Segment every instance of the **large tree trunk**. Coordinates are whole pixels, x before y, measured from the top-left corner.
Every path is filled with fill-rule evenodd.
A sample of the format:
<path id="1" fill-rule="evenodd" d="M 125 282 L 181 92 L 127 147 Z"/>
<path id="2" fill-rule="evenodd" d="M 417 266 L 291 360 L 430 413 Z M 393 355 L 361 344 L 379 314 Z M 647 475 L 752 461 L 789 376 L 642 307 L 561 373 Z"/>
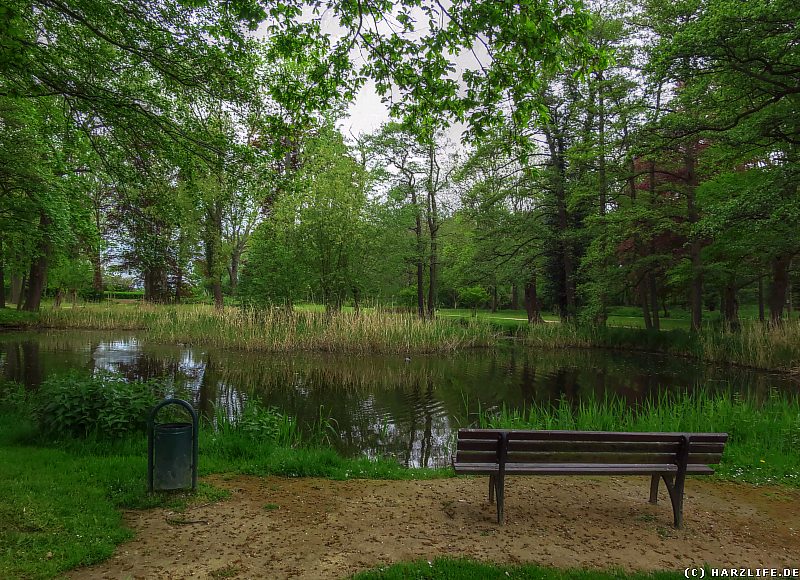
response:
<path id="1" fill-rule="evenodd" d="M 229 273 L 230 281 L 231 294 L 235 295 L 238 287 L 238 273 L 242 250 L 237 248 L 232 251 L 230 265 L 228 269 Z"/>
<path id="2" fill-rule="evenodd" d="M 177 270 L 175 281 L 175 286 L 174 301 L 177 305 L 181 302 L 182 296 L 181 292 L 183 281 L 183 270 L 182 266 L 178 265 Z"/>
<path id="3" fill-rule="evenodd" d="M 162 303 L 168 300 L 166 271 L 162 266 L 152 268 L 146 268 L 143 272 L 145 298 L 145 302 Z"/>
<path id="4" fill-rule="evenodd" d="M 763 275 L 758 277 L 758 306 L 759 320 L 761 323 L 765 322 L 765 303 L 764 298 L 763 279 Z"/>
<path id="5" fill-rule="evenodd" d="M 660 330 L 659 306 L 658 301 L 658 294 L 657 283 L 655 274 L 651 272 L 648 276 L 648 284 L 650 295 L 650 299 L 651 317 L 652 325 L 655 330 Z"/>
<path id="6" fill-rule="evenodd" d="M 29 276 L 28 292 L 23 306 L 23 310 L 30 311 L 38 311 L 40 307 L 41 299 L 45 289 L 48 264 L 47 255 L 41 255 L 34 259 L 31 265 Z"/>
<path id="7" fill-rule="evenodd" d="M 40 227 L 41 239 L 39 244 L 38 253 L 31 264 L 29 276 L 28 290 L 23 309 L 27 311 L 38 311 L 40 306 L 42 296 L 46 286 L 48 263 L 51 251 L 51 246 L 47 235 L 47 231 L 52 221 L 46 214 L 42 213 L 40 216 Z"/>
<path id="8" fill-rule="evenodd" d="M 424 242 L 422 236 L 422 227 L 421 214 L 416 191 L 413 185 L 411 187 L 411 199 L 415 214 L 415 225 L 414 229 L 416 240 L 416 254 L 415 258 L 416 272 L 417 308 L 418 315 L 421 319 L 425 317 L 424 280 Z"/>
<path id="9" fill-rule="evenodd" d="M 430 255 L 428 305 L 428 318 L 432 320 L 435 315 L 435 309 L 437 301 L 438 287 L 438 230 L 439 226 L 437 200 L 436 201 L 438 174 L 438 167 L 436 170 L 435 145 L 431 141 L 428 152 L 429 162 L 428 191 L 428 208 L 427 217 L 430 240 Z M 433 177 L 435 172 L 437 172 L 436 178 Z"/>
<path id="10" fill-rule="evenodd" d="M 436 234 L 431 230 L 430 255 L 429 278 L 427 313 L 429 319 L 433 319 L 435 315 L 435 310 L 437 293 L 438 277 L 437 244 Z"/>
<path id="11" fill-rule="evenodd" d="M 569 226 L 569 215 L 567 205 L 565 184 L 566 176 L 565 143 L 562 135 L 554 133 L 552 128 L 544 128 L 550 155 L 550 164 L 554 174 L 553 190 L 556 204 L 556 223 L 558 243 L 558 260 L 559 264 L 558 281 L 558 295 L 559 315 L 563 323 L 574 319 L 576 308 L 573 253 L 568 234 Z"/>
<path id="12" fill-rule="evenodd" d="M 102 261 L 99 249 L 93 253 L 91 258 L 93 270 L 93 290 L 102 297 L 103 287 L 103 278 Z"/>
<path id="13" fill-rule="evenodd" d="M 701 255 L 702 241 L 693 233 L 690 245 L 691 270 L 692 274 L 690 294 L 691 312 L 691 330 L 695 332 L 699 331 L 702 325 L 703 287 L 703 277 Z M 697 184 L 695 143 L 686 143 L 685 155 L 686 190 L 687 206 L 687 215 L 690 226 L 699 222 L 699 213 L 695 198 Z"/>
<path id="14" fill-rule="evenodd" d="M 534 270 L 531 274 L 530 279 L 526 282 L 524 295 L 525 303 L 525 307 L 529 324 L 535 324 L 542 323 L 543 319 L 541 313 L 541 305 L 537 296 L 537 282 L 536 273 Z"/>
<path id="15" fill-rule="evenodd" d="M 638 285 L 638 292 L 640 299 L 645 327 L 645 329 L 649 330 L 653 328 L 653 325 L 651 315 L 651 310 L 649 302 L 649 295 L 648 286 L 644 278 Z"/>
<path id="16" fill-rule="evenodd" d="M 728 281 L 723 289 L 722 300 L 722 306 L 721 304 L 723 319 L 724 323 L 727 329 L 735 331 L 739 329 L 740 325 L 738 311 L 739 313 L 739 307 L 736 284 L 732 281 Z"/>
<path id="17" fill-rule="evenodd" d="M 23 284 L 23 276 L 19 274 L 12 273 L 11 277 L 10 294 L 10 302 L 15 304 L 19 304 L 21 300 Z"/>
<path id="18" fill-rule="evenodd" d="M 23 306 L 24 301 L 24 297 L 26 293 L 27 281 L 27 276 L 22 274 L 20 281 L 20 285 L 16 302 L 16 309 L 21 310 Z"/>
<path id="19" fill-rule="evenodd" d="M 519 291 L 518 287 L 516 283 L 513 283 L 511 289 L 511 310 L 519 310 Z"/>
<path id="20" fill-rule="evenodd" d="M 776 325 L 782 322 L 783 313 L 789 281 L 788 276 L 788 272 L 791 259 L 789 255 L 781 255 L 773 259 L 772 264 L 772 281 L 769 296 L 770 320 L 771 324 Z"/>
<path id="21" fill-rule="evenodd" d="M 221 203 L 214 201 L 208 205 L 206 212 L 205 239 L 205 253 L 206 279 L 212 293 L 215 309 L 219 310 L 223 308 L 224 304 L 222 290 L 222 272 L 224 268 L 221 262 L 222 216 L 222 210 Z"/>
<path id="22" fill-rule="evenodd" d="M 4 249 L 3 240 L 0 236 L 0 308 L 6 308 L 5 278 L 5 270 Z"/>

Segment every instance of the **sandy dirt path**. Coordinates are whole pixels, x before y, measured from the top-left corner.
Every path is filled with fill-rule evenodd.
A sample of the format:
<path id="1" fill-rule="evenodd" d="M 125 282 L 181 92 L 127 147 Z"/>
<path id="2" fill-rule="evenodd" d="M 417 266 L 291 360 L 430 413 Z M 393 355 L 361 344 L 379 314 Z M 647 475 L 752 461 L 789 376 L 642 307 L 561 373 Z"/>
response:
<path id="1" fill-rule="evenodd" d="M 464 557 L 506 563 L 533 562 L 549 566 L 659 570 L 703 565 L 739 567 L 800 567 L 800 491 L 691 480 L 687 482 L 684 530 L 673 530 L 670 504 L 662 485 L 658 506 L 648 504 L 648 478 L 513 477 L 506 481 L 506 525 L 496 525 L 494 507 L 487 502 L 487 478 L 464 478 L 427 481 L 397 481 L 294 479 L 242 477 L 231 479 L 212 477 L 206 480 L 233 492 L 230 500 L 194 507 L 177 514 L 162 509 L 127 513 L 126 520 L 136 532 L 136 539 L 119 547 L 114 556 L 103 564 L 74 571 L 72 579 L 125 578 L 344 578 L 355 572 L 388 563 L 441 556 Z"/>

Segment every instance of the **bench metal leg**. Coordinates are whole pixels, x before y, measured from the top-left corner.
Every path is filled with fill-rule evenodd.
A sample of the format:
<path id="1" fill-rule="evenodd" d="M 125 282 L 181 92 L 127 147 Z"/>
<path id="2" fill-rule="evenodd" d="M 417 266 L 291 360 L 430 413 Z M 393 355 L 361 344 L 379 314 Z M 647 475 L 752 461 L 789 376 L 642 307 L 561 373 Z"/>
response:
<path id="1" fill-rule="evenodd" d="M 682 528 L 683 487 L 683 482 L 679 480 L 677 481 L 671 476 L 664 475 L 663 478 L 669 494 L 673 510 L 674 523 L 674 527 L 678 529 Z"/>
<path id="2" fill-rule="evenodd" d="M 653 474 L 651 478 L 650 492 L 649 503 L 653 504 L 657 504 L 658 498 L 658 494 L 659 486 L 661 475 L 657 474 Z"/>
<path id="3" fill-rule="evenodd" d="M 495 488 L 496 484 L 495 477 L 494 475 L 490 475 L 489 478 L 489 502 L 493 504 L 495 497 Z"/>
<path id="4" fill-rule="evenodd" d="M 504 509 L 504 473 L 500 472 L 496 478 L 497 506 L 497 518 L 498 524 L 503 525 Z"/>

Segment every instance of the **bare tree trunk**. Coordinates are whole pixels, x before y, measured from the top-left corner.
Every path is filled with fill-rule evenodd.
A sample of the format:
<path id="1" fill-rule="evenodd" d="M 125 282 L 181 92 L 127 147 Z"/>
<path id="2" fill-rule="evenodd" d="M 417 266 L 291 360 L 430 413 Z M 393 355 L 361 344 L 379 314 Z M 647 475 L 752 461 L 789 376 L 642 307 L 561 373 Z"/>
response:
<path id="1" fill-rule="evenodd" d="M 29 276 L 28 292 L 23 307 L 25 311 L 38 311 L 40 306 L 42 296 L 46 286 L 46 282 L 49 256 L 51 252 L 51 247 L 46 232 L 52 221 L 46 214 L 40 213 L 40 231 L 42 235 L 38 250 L 38 254 L 34 259 L 31 265 Z"/>
<path id="2" fill-rule="evenodd" d="M 519 289 L 516 283 L 513 283 L 511 289 L 511 310 L 519 310 Z"/>
<path id="3" fill-rule="evenodd" d="M 238 273 L 242 250 L 238 248 L 232 251 L 230 265 L 228 269 L 229 273 L 231 288 L 231 294 L 235 295 L 238 287 Z"/>
<path id="4" fill-rule="evenodd" d="M 690 242 L 690 253 L 692 277 L 690 294 L 691 312 L 691 329 L 694 333 L 700 330 L 702 323 L 702 317 L 703 277 L 701 256 L 702 242 L 695 235 Z M 687 143 L 685 153 L 686 190 L 687 204 L 687 215 L 689 224 L 694 224 L 698 222 L 699 216 L 695 197 L 697 184 L 695 143 Z"/>
<path id="5" fill-rule="evenodd" d="M 16 302 L 16 309 L 21 310 L 23 306 L 24 300 L 24 296 L 26 292 L 27 276 L 23 274 L 21 277 L 19 292 Z"/>
<path id="6" fill-rule="evenodd" d="M 221 258 L 222 218 L 222 210 L 221 203 L 217 201 L 212 201 L 206 210 L 205 245 L 205 255 L 206 277 L 212 293 L 215 309 L 220 310 L 224 307 L 221 278 L 223 267 L 220 262 Z"/>
<path id="7" fill-rule="evenodd" d="M 417 300 L 417 311 L 420 318 L 425 318 L 424 281 L 424 264 L 423 260 L 424 250 L 424 243 L 422 237 L 422 226 L 421 215 L 416 191 L 413 185 L 411 187 L 411 199 L 415 212 L 415 225 L 414 230 L 416 238 L 416 258 L 415 256 L 416 268 Z"/>
<path id="8" fill-rule="evenodd" d="M 723 320 L 727 329 L 735 331 L 739 329 L 740 325 L 738 311 L 739 313 L 739 305 L 737 295 L 737 289 L 734 281 L 728 281 L 723 289 L 722 302 L 722 310 Z"/>
<path id="9" fill-rule="evenodd" d="M 176 276 L 175 289 L 174 300 L 176 304 L 180 303 L 182 298 L 181 291 L 182 286 L 183 282 L 183 270 L 182 266 L 178 263 Z"/>
<path id="10" fill-rule="evenodd" d="M 23 310 L 30 311 L 38 311 L 39 309 L 46 282 L 46 277 L 48 262 L 46 255 L 41 255 L 34 259 L 31 265 L 29 276 L 28 292 L 23 306 Z"/>
<path id="11" fill-rule="evenodd" d="M 550 155 L 550 162 L 554 175 L 553 189 L 556 203 L 556 220 L 559 242 L 559 253 L 558 257 L 559 265 L 558 295 L 559 315 L 563 322 L 572 320 L 575 315 L 576 305 L 574 279 L 574 268 L 572 247 L 568 238 L 569 220 L 565 187 L 566 171 L 565 148 L 564 140 L 562 135 L 553 133 L 553 127 L 545 129 Z"/>
<path id="12" fill-rule="evenodd" d="M 763 275 L 758 277 L 758 304 L 759 320 L 762 324 L 765 320 L 765 303 L 764 298 L 763 279 Z"/>
<path id="13" fill-rule="evenodd" d="M 788 255 L 782 255 L 775 258 L 772 263 L 772 283 L 770 289 L 769 303 L 771 324 L 777 325 L 782 322 L 783 312 L 786 300 L 786 296 L 788 285 L 788 271 L 791 260 Z"/>
<path id="14" fill-rule="evenodd" d="M 102 259 L 99 250 L 93 252 L 91 259 L 93 270 L 93 290 L 102 297 L 103 287 L 103 280 Z"/>
<path id="15" fill-rule="evenodd" d="M 427 217 L 430 240 L 430 255 L 428 305 L 428 318 L 432 320 L 435 316 L 435 309 L 437 301 L 438 283 L 438 230 L 439 226 L 437 202 L 436 197 L 437 193 L 438 171 L 438 166 L 436 166 L 436 158 L 435 145 L 432 140 L 428 149 L 429 161 L 428 198 L 428 213 Z"/>
<path id="16" fill-rule="evenodd" d="M 529 324 L 535 324 L 542 323 L 543 319 L 541 315 L 541 305 L 538 299 L 537 292 L 537 280 L 536 273 L 534 270 L 525 286 L 524 298 L 525 300 L 525 307 Z"/>
<path id="17" fill-rule="evenodd" d="M 651 317 L 651 311 L 648 298 L 648 286 L 645 280 L 643 280 L 639 283 L 638 292 L 640 299 L 645 327 L 645 329 L 649 330 L 653 328 L 653 325 Z"/>
<path id="18" fill-rule="evenodd" d="M 5 278 L 5 271 L 4 248 L 3 239 L 4 238 L 0 237 L 0 308 L 6 308 Z"/>
<path id="19" fill-rule="evenodd" d="M 11 277 L 10 296 L 10 302 L 15 304 L 19 304 L 21 300 L 23 284 L 23 276 L 19 274 L 12 273 Z"/>
<path id="20" fill-rule="evenodd" d="M 648 276 L 648 283 L 650 295 L 651 319 L 653 328 L 656 330 L 660 330 L 659 308 L 658 299 L 657 283 L 655 274 L 651 272 Z"/>

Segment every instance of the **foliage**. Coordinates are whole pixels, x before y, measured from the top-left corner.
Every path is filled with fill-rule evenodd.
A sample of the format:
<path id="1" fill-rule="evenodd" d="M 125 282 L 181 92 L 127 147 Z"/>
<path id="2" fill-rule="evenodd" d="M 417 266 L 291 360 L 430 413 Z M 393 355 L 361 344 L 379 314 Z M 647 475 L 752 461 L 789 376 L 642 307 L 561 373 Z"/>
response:
<path id="1" fill-rule="evenodd" d="M 152 382 L 128 381 L 116 375 L 101 373 L 89 376 L 76 372 L 68 374 L 50 377 L 42 384 L 37 396 L 35 414 L 41 431 L 50 436 L 60 437 L 66 435 L 112 437 L 118 437 L 132 431 L 144 431 L 149 411 L 156 403 L 155 386 Z"/>
<path id="2" fill-rule="evenodd" d="M 476 315 L 478 307 L 484 305 L 489 301 L 490 297 L 484 288 L 477 286 L 461 288 L 458 291 L 458 300 L 464 306 L 473 310 L 473 314 Z"/>

